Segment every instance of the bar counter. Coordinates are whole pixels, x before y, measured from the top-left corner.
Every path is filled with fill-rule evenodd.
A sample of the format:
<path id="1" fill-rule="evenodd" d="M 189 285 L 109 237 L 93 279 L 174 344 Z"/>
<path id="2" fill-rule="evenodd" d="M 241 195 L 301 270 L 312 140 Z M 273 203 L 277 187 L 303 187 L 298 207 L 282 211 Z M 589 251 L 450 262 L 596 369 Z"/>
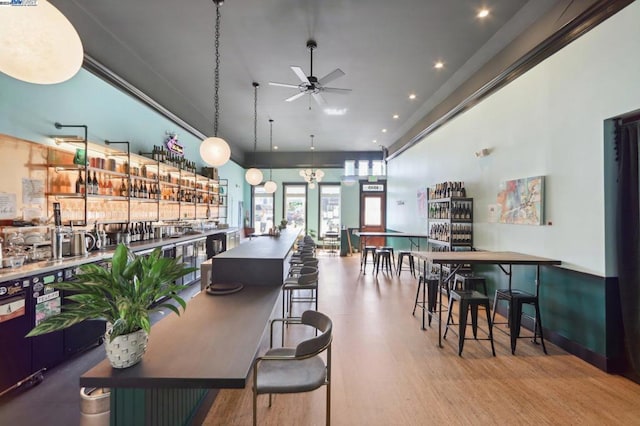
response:
<path id="1" fill-rule="evenodd" d="M 268 333 L 269 318 L 277 316 L 281 291 L 282 274 L 278 280 L 251 279 L 254 275 L 243 273 L 249 270 L 260 272 L 265 260 L 284 268 L 298 232 L 286 231 L 278 238 L 266 237 L 245 242 L 233 249 L 214 257 L 214 262 L 224 258 L 232 265 L 241 258 L 243 266 L 234 270 L 243 279 L 244 289 L 237 293 L 224 296 L 212 296 L 202 292 L 188 302 L 186 311 L 179 317 L 172 313 L 152 327 L 148 347 L 140 363 L 125 369 L 114 369 L 106 359 L 80 377 L 80 386 L 111 388 L 111 425 L 189 424 L 207 412 L 215 397 L 216 389 L 245 387 L 253 361 L 263 340 Z"/>
<path id="2" fill-rule="evenodd" d="M 212 265 L 212 283 L 234 283 L 238 282 L 244 285 L 265 285 L 282 284 L 282 280 L 288 272 L 288 257 L 300 231 L 284 229 L 278 237 L 266 235 L 252 238 L 234 249 L 221 253 L 211 259 Z"/>
<path id="3" fill-rule="evenodd" d="M 108 249 L 91 251 L 85 256 L 64 257 L 63 259 L 42 261 L 26 264 L 18 268 L 0 268 L 0 282 L 23 278 L 31 275 L 51 272 L 66 268 L 73 268 L 84 264 L 97 262 L 111 259 L 115 250 L 116 246 L 109 246 Z M 185 234 L 178 237 L 156 239 L 131 243 L 128 246 L 134 253 L 151 249 L 173 245 L 194 240 L 216 234 L 234 232 L 238 230 L 237 228 L 228 228 L 226 229 L 216 229 Z"/>

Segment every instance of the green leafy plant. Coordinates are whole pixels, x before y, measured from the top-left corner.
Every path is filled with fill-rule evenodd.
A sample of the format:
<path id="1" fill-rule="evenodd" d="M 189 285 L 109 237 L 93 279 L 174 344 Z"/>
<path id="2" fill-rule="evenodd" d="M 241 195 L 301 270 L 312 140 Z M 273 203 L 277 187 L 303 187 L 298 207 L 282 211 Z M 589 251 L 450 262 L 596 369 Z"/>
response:
<path id="1" fill-rule="evenodd" d="M 161 249 L 157 248 L 147 256 L 136 256 L 123 244 L 119 244 L 115 250 L 110 269 L 94 264 L 82 265 L 74 281 L 57 283 L 53 285 L 56 289 L 73 292 L 65 298 L 73 303 L 63 305 L 62 313 L 45 319 L 26 335 L 35 336 L 66 328 L 87 319 L 104 319 L 111 324 L 112 328 L 109 334 L 111 340 L 117 336 L 131 333 L 141 329 L 150 332 L 150 313 L 166 307 L 180 316 L 179 306 L 186 309 L 186 303 L 177 293 L 185 287 L 174 283 L 177 279 L 197 269 L 183 264 L 180 259 L 162 257 Z M 178 307 L 168 302 L 172 300 L 178 303 Z M 158 300 L 163 301 L 155 306 Z"/>

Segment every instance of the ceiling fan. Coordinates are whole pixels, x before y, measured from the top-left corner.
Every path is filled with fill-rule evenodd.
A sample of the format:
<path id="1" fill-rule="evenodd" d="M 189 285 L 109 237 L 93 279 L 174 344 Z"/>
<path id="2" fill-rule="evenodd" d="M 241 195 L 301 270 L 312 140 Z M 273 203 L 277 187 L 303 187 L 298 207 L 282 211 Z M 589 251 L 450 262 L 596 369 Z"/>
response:
<path id="1" fill-rule="evenodd" d="M 320 106 L 326 106 L 326 101 L 321 94 L 323 92 L 345 94 L 351 91 L 350 89 L 327 87 L 324 85 L 346 74 L 341 69 L 337 68 L 325 76 L 319 79 L 313 75 L 313 51 L 317 48 L 317 44 L 315 40 L 309 39 L 306 45 L 310 52 L 310 75 L 306 76 L 301 67 L 295 66 L 290 67 L 292 70 L 301 81 L 299 85 L 283 83 L 271 82 L 268 85 L 299 89 L 298 93 L 286 99 L 287 103 L 293 101 L 301 97 L 306 94 L 311 95 Z"/>

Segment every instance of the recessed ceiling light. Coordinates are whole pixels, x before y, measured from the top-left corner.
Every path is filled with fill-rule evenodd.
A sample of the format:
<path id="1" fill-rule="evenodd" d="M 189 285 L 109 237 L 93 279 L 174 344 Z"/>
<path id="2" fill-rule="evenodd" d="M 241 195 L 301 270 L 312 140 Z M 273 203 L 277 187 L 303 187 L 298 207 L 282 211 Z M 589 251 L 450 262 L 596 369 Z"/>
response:
<path id="1" fill-rule="evenodd" d="M 438 61 L 434 64 L 434 68 L 439 69 L 443 68 L 444 67 L 444 63 L 442 61 Z"/>
<path id="2" fill-rule="evenodd" d="M 480 10 L 477 15 L 478 18 L 484 18 L 488 16 L 489 14 L 489 10 L 485 8 L 484 8 Z"/>
<path id="3" fill-rule="evenodd" d="M 399 115 L 398 114 L 394 114 L 393 117 L 393 119 L 398 119 L 399 117 Z"/>
<path id="4" fill-rule="evenodd" d="M 313 146 L 310 147 L 311 150 L 315 150 L 315 147 Z"/>
<path id="5" fill-rule="evenodd" d="M 378 140 L 374 139 L 372 141 L 374 144 L 378 142 L 376 141 Z"/>
<path id="6" fill-rule="evenodd" d="M 278 146 L 274 146 L 273 148 L 274 150 L 278 150 L 279 149 Z"/>
<path id="7" fill-rule="evenodd" d="M 412 93 L 412 94 L 409 95 L 409 99 L 412 100 L 416 99 L 416 95 Z"/>
<path id="8" fill-rule="evenodd" d="M 385 129 L 384 127 L 382 130 L 382 133 L 386 133 L 387 131 L 386 127 Z"/>

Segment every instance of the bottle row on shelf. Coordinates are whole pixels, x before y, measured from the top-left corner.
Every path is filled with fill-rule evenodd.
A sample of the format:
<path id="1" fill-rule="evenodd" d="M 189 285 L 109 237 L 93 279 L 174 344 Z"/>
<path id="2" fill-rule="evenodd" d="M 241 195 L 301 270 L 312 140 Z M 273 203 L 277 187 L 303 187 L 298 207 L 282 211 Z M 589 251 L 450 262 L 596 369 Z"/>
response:
<path id="1" fill-rule="evenodd" d="M 447 243 L 458 244 L 471 244 L 472 240 L 472 224 L 457 224 L 441 223 L 439 224 L 431 224 L 429 231 L 429 239 L 435 240 Z"/>
<path id="2" fill-rule="evenodd" d="M 472 216 L 472 203 L 469 201 L 455 201 L 450 204 L 440 203 L 434 203 L 429 206 L 429 219 L 439 219 L 462 220 L 471 220 Z"/>
<path id="3" fill-rule="evenodd" d="M 429 187 L 429 200 L 458 197 L 461 198 L 466 198 L 466 190 L 464 184 L 461 180 L 457 182 L 445 182 L 437 184 L 433 187 Z"/>
<path id="4" fill-rule="evenodd" d="M 154 145 L 151 155 L 152 159 L 179 169 L 187 171 L 192 173 L 196 173 L 196 167 L 195 162 L 186 159 L 182 156 L 172 152 L 161 146 Z"/>
<path id="5" fill-rule="evenodd" d="M 164 187 L 155 182 L 150 182 L 141 178 L 112 178 L 106 174 L 88 171 L 85 175 L 80 169 L 72 185 L 69 173 L 57 173 L 50 181 L 50 192 L 56 194 L 65 194 L 82 196 L 86 195 L 97 195 L 119 197 L 126 197 L 145 200 L 159 200 L 216 204 L 224 198 L 219 196 L 218 187 L 207 192 L 204 185 L 199 185 L 194 189 L 190 187 Z"/>

